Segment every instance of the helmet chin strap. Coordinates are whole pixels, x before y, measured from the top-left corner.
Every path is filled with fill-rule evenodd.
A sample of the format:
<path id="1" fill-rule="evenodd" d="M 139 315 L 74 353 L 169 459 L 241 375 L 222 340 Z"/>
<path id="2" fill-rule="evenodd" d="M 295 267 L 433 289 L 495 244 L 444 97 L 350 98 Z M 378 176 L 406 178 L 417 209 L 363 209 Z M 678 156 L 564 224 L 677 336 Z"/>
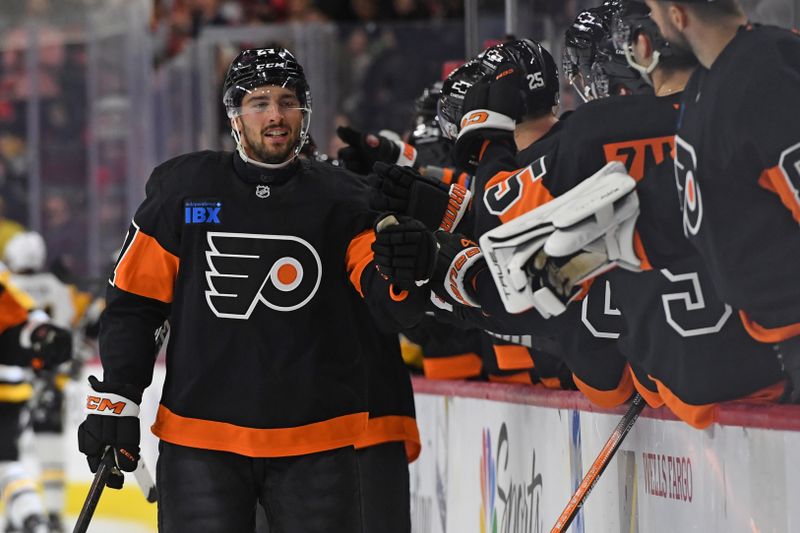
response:
<path id="1" fill-rule="evenodd" d="M 624 53 L 629 66 L 639 72 L 642 78 L 648 85 L 652 87 L 653 83 L 650 75 L 658 66 L 661 54 L 660 51 L 653 51 L 652 63 L 647 67 L 645 67 L 636 62 L 631 51 L 631 45 L 624 47 Z"/>
<path id="2" fill-rule="evenodd" d="M 236 124 L 235 119 L 232 123 L 231 134 L 235 141 L 237 151 L 244 162 L 259 167 L 267 169 L 278 169 L 286 167 L 296 158 L 307 141 L 308 137 L 308 130 L 310 126 L 310 110 L 308 110 L 308 122 L 306 123 L 295 148 L 291 156 L 283 162 L 279 163 L 267 163 L 255 160 L 247 155 L 243 147 L 241 140 L 241 135 Z"/>

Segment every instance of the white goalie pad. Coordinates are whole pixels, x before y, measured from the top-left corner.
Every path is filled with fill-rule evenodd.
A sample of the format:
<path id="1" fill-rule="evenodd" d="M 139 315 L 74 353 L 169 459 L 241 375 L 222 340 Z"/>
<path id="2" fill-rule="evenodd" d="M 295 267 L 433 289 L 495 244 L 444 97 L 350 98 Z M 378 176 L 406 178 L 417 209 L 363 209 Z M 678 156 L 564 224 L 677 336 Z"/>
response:
<path id="1" fill-rule="evenodd" d="M 549 257 L 569 257 L 582 251 L 589 252 L 584 260 L 568 262 L 570 272 L 564 274 L 572 286 L 617 266 L 637 271 L 640 263 L 633 246 L 635 222 L 639 212 L 638 198 L 635 192 L 635 180 L 627 174 L 624 165 L 618 162 L 612 162 L 568 192 L 512 221 L 489 231 L 480 238 L 480 244 L 506 310 L 510 313 L 519 313 L 535 307 L 546 317 L 563 313 L 565 306 L 548 288 L 534 288 L 530 286 L 526 266 L 541 249 Z"/>
<path id="2" fill-rule="evenodd" d="M 627 174 L 624 164 L 615 161 L 608 164 L 599 171 L 557 199 L 564 201 L 564 206 L 553 213 L 552 223 L 557 229 L 545 244 L 544 250 L 547 255 L 553 257 L 567 257 L 583 250 L 605 254 L 610 261 L 626 268 L 637 269 L 640 261 L 636 255 L 633 244 L 633 232 L 639 212 L 638 196 L 635 191 L 636 181 Z"/>
<path id="3" fill-rule="evenodd" d="M 520 222 L 520 218 L 509 223 L 504 224 L 484 234 L 480 239 L 480 246 L 504 306 L 509 313 L 521 313 L 534 306 L 533 293 L 525 266 L 543 247 L 547 239 L 556 229 L 552 224 L 526 223 L 531 221 Z"/>

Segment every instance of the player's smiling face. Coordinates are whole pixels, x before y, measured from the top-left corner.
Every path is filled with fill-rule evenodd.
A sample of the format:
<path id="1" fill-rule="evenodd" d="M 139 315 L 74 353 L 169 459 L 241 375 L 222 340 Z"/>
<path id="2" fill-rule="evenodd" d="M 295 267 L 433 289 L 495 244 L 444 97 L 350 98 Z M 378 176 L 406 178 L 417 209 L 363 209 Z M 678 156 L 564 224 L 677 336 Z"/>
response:
<path id="1" fill-rule="evenodd" d="M 249 157 L 261 162 L 272 164 L 278 164 L 288 160 L 298 143 L 303 121 L 303 112 L 300 108 L 301 104 L 294 90 L 290 88 L 270 85 L 251 90 L 242 100 L 242 115 L 233 120 L 238 120 L 243 148 Z"/>

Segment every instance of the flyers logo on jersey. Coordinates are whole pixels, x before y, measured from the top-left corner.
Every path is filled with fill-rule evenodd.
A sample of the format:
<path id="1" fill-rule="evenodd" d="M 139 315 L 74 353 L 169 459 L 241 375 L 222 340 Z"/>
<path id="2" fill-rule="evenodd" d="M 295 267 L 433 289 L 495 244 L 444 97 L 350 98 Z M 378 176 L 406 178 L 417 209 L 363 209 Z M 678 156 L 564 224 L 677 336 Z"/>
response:
<path id="1" fill-rule="evenodd" d="M 683 225 L 685 236 L 697 235 L 703 218 L 703 208 L 701 191 L 696 179 L 697 167 L 697 156 L 693 146 L 676 135 L 675 140 L 675 176 L 683 213 Z"/>
<path id="2" fill-rule="evenodd" d="M 205 293 L 208 306 L 218 318 L 247 320 L 260 303 L 273 310 L 287 312 L 299 309 L 311 300 L 319 288 L 322 276 L 322 267 L 319 255 L 307 241 L 295 236 L 220 232 L 207 232 L 209 250 L 205 253 L 209 269 L 205 272 L 208 288 Z"/>

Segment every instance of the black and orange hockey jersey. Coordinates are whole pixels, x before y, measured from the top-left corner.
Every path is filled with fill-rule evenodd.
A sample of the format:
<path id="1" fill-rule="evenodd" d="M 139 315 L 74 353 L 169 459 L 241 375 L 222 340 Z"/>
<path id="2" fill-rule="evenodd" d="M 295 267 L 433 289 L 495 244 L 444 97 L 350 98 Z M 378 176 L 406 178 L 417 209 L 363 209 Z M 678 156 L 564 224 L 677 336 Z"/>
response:
<path id="1" fill-rule="evenodd" d="M 400 350 L 400 343 L 397 333 L 392 331 L 383 331 L 381 324 L 377 324 L 365 306 L 357 306 L 357 316 L 360 326 L 357 330 L 365 364 L 367 369 L 367 386 L 369 418 L 365 432 L 360 435 L 355 443 L 357 449 L 365 448 L 389 442 L 404 442 L 408 462 L 415 461 L 421 451 L 421 443 L 415 416 L 414 396 L 409 372 L 404 363 Z"/>
<path id="2" fill-rule="evenodd" d="M 396 290 L 379 276 L 372 263 L 372 223 L 377 215 L 366 208 L 367 184 L 352 174 L 315 161 L 298 161 L 283 169 L 268 171 L 244 163 L 235 153 L 201 152 L 178 157 L 156 168 L 146 186 L 146 198 L 135 215 L 108 288 L 107 305 L 101 319 L 100 352 L 106 380 L 146 388 L 152 379 L 154 330 L 168 317 L 172 328 L 166 356 L 167 375 L 153 432 L 163 440 L 185 446 L 227 451 L 257 457 L 299 455 L 353 444 L 366 428 L 365 370 L 361 358 L 359 308 L 366 304 L 374 318 L 393 330 L 412 325 L 418 318 L 416 306 L 424 306 L 428 294 Z"/>
<path id="3" fill-rule="evenodd" d="M 639 184 L 641 207 L 640 231 L 647 231 L 669 244 L 670 270 L 652 270 L 637 274 L 618 269 L 594 281 L 586 299 L 557 321 L 580 320 L 581 326 L 599 339 L 615 339 L 619 350 L 635 368 L 641 368 L 661 384 L 660 390 L 674 402 L 681 417 L 697 425 L 707 424 L 710 420 L 682 407 L 721 401 L 745 396 L 782 380 L 775 356 L 747 337 L 741 325 L 708 285 L 703 263 L 680 235 L 680 217 L 676 195 L 671 191 L 670 158 L 679 107 L 679 94 L 661 98 L 650 95 L 605 98 L 580 107 L 565 122 L 558 136 L 556 146 L 541 164 L 504 177 L 504 182 L 510 182 L 526 172 L 534 179 L 523 179 L 518 205 L 530 204 L 526 211 L 570 189 L 613 160 L 621 161 Z M 565 360 L 579 351 L 584 357 L 590 353 L 563 327 L 559 340 L 565 348 Z M 614 365 L 614 376 L 620 375 L 618 399 L 630 393 L 634 385 L 623 366 Z M 637 235 L 637 249 L 646 267 L 648 263 L 647 250 Z M 570 342 L 578 346 L 570 352 Z"/>
<path id="4" fill-rule="evenodd" d="M 712 280 L 723 299 L 742 312 L 741 317 L 751 335 L 762 342 L 775 343 L 800 334 L 800 284 L 796 281 L 800 270 L 800 169 L 800 108 L 796 104 L 800 88 L 800 37 L 791 31 L 768 26 L 743 26 L 709 69 L 698 69 L 690 80 L 684 93 L 676 143 L 675 176 L 683 210 L 683 229 L 706 263 Z"/>

